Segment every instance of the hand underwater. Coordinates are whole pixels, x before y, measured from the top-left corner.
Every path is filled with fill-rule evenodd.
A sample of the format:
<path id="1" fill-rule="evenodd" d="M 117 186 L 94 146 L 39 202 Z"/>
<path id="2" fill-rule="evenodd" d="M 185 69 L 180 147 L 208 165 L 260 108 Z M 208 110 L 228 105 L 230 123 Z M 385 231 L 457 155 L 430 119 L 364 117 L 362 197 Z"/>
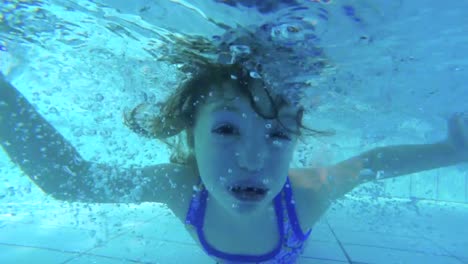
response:
<path id="1" fill-rule="evenodd" d="M 464 161 L 468 161 L 468 112 L 462 112 L 460 113 L 456 113 L 452 115 L 448 121 L 448 141 L 456 150 L 458 154 L 460 154 Z"/>

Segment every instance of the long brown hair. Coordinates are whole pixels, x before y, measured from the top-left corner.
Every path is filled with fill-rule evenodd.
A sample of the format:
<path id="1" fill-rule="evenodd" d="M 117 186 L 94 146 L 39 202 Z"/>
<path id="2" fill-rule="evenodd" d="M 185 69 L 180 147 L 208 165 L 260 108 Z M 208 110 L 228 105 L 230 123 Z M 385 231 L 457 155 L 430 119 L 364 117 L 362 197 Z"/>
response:
<path id="1" fill-rule="evenodd" d="M 289 104 L 287 100 L 280 95 L 272 95 L 265 86 L 265 91 L 271 103 L 270 111 L 265 111 L 256 103 L 254 91 L 250 89 L 252 82 L 259 79 L 254 78 L 241 64 L 214 64 L 207 64 L 189 79 L 182 83 L 163 105 L 155 108 L 145 104 L 140 104 L 132 110 L 124 115 L 124 120 L 126 125 L 135 132 L 144 136 L 161 140 L 168 145 L 172 153 L 170 158 L 170 162 L 191 165 L 195 165 L 195 158 L 192 150 L 194 145 L 193 128 L 197 112 L 199 108 L 213 92 L 220 92 L 223 83 L 227 81 L 236 82 L 239 94 L 249 99 L 252 107 L 259 115 L 266 119 L 277 119 L 279 109 L 284 106 Z M 308 128 L 302 125 L 303 108 L 299 107 L 297 112 L 296 119 L 299 128 L 305 129 L 313 135 L 328 135 L 333 132 L 325 131 L 320 131 Z M 301 130 L 290 132 L 302 135 Z"/>

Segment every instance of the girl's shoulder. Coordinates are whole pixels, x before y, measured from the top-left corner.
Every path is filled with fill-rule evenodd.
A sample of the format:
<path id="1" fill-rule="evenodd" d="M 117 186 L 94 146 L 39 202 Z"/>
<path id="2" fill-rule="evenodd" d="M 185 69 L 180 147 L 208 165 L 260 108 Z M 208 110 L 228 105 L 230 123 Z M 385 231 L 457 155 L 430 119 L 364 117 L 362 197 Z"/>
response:
<path id="1" fill-rule="evenodd" d="M 170 166 L 173 172 L 172 174 L 168 176 L 172 190 L 170 191 L 171 195 L 166 204 L 173 213 L 183 222 L 185 221 L 186 214 L 190 205 L 194 190 L 194 186 L 198 185 L 200 180 L 198 175 L 193 168 L 187 165 L 178 164 L 170 163 L 169 167 Z"/>
<path id="2" fill-rule="evenodd" d="M 297 169 L 289 169 L 289 176 L 293 194 L 297 216 L 301 227 L 303 231 L 306 231 L 313 227 L 330 205 L 330 201 L 327 197 L 326 191 L 323 187 L 323 182 L 321 179 L 319 171 L 314 169 L 304 169 L 301 168 Z"/>

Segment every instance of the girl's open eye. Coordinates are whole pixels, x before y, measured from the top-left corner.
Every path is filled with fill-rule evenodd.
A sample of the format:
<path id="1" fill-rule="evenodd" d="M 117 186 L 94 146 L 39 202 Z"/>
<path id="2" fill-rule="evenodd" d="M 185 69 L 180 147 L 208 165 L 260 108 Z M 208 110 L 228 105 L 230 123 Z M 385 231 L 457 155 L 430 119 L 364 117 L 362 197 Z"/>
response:
<path id="1" fill-rule="evenodd" d="M 233 125 L 229 124 L 223 124 L 212 130 L 212 132 L 223 135 L 228 135 L 237 134 L 238 132 L 236 128 Z"/>
<path id="2" fill-rule="evenodd" d="M 213 129 L 212 132 L 217 134 L 226 136 L 231 135 L 238 135 L 239 131 L 234 125 L 226 123 L 219 126 Z M 283 140 L 291 140 L 291 138 L 286 132 L 282 131 L 278 131 L 268 134 L 268 137 Z"/>

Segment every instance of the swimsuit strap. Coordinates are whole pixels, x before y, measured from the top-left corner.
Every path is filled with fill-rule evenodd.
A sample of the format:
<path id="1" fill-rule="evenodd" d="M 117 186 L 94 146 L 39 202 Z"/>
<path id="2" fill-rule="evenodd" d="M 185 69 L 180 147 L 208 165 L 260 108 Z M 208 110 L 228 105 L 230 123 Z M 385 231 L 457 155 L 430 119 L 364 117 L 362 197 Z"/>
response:
<path id="1" fill-rule="evenodd" d="M 289 220 L 293 230 L 298 239 L 303 241 L 307 240 L 311 232 L 311 228 L 307 233 L 304 234 L 301 227 L 297 216 L 297 212 L 295 206 L 295 201 L 293 197 L 292 189 L 290 184 L 289 177 L 288 177 L 284 188 L 283 188 L 285 195 L 286 208 L 288 213 Z"/>
<path id="2" fill-rule="evenodd" d="M 196 227 L 201 225 L 203 223 L 199 223 L 204 220 L 202 219 L 205 218 L 201 214 L 201 210 L 199 210 L 201 202 L 201 198 L 200 191 L 205 189 L 200 178 L 198 185 L 194 187 L 194 191 L 186 217 L 185 223 L 189 225 L 192 225 Z"/>
<path id="3" fill-rule="evenodd" d="M 277 226 L 280 237 L 278 244 L 271 252 L 259 256 L 251 255 L 240 255 L 225 253 L 214 248 L 207 242 L 203 232 L 205 211 L 207 202 L 208 192 L 200 182 L 199 188 L 196 188 L 186 218 L 186 223 L 195 227 L 197 232 L 198 237 L 205 251 L 210 255 L 227 261 L 246 262 L 261 262 L 271 260 L 283 259 L 296 258 L 302 249 L 303 243 L 308 237 L 311 231 L 306 234 L 303 233 L 300 227 L 296 213 L 289 179 L 288 177 L 282 191 L 274 199 L 274 204 L 277 221 Z M 283 206 L 282 196 L 284 196 L 285 209 Z M 289 250 L 281 250 L 285 248 Z"/>

